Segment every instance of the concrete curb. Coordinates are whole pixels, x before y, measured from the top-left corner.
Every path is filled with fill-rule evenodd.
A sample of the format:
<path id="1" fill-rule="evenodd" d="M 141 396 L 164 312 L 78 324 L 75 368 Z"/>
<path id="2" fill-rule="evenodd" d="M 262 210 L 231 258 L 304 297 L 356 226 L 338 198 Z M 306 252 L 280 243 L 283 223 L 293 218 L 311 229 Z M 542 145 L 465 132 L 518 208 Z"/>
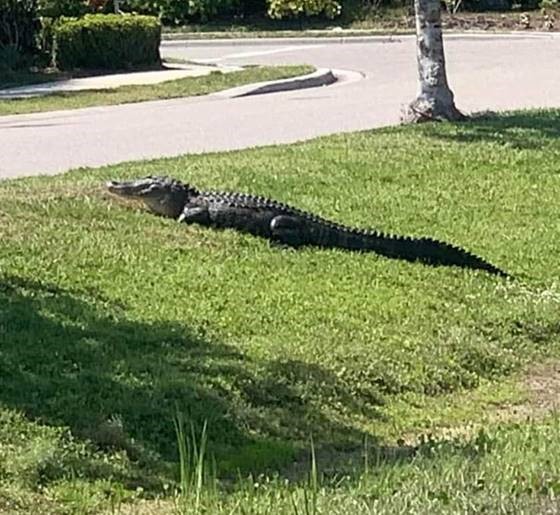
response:
<path id="1" fill-rule="evenodd" d="M 272 81 L 249 84 L 210 94 L 214 96 L 225 98 L 233 98 L 252 95 L 269 93 L 324 86 L 332 84 L 338 80 L 337 74 L 329 69 L 319 69 L 311 74 Z M 54 82 L 3 90 L 0 90 L 0 100 L 6 99 L 27 98 L 44 95 L 61 91 L 92 91 L 125 85 L 118 83 L 118 77 L 111 76 L 105 77 L 92 77 L 93 81 L 102 82 L 96 86 L 92 86 L 88 79 L 73 79 L 69 81 Z M 207 66 L 205 71 L 193 75 L 207 75 L 213 69 L 218 69 L 225 73 L 242 69 L 241 67 Z M 145 83 L 156 83 L 181 77 L 174 77 L 166 78 L 162 77 L 161 81 Z M 184 76 L 193 76 L 192 70 L 186 69 Z M 135 84 L 144 84 L 140 81 Z M 126 76 L 135 74 L 122 74 Z M 340 72 L 342 76 L 345 72 Z M 110 82 L 115 82 L 111 86 Z"/>
<path id="2" fill-rule="evenodd" d="M 366 43 L 388 43 L 397 42 L 404 39 L 413 39 L 417 36 L 412 33 L 394 33 L 385 35 L 343 36 L 345 35 L 329 36 L 285 37 L 240 38 L 192 39 L 185 37 L 181 39 L 162 39 L 162 47 L 186 46 L 195 47 L 222 46 L 241 46 L 278 45 L 310 45 Z M 510 32 L 486 32 L 482 31 L 462 32 L 456 32 L 446 31 L 443 39 L 494 39 L 498 38 L 511 39 L 525 38 L 540 39 L 555 39 L 560 37 L 560 32 L 539 32 L 535 31 L 527 32 L 516 31 Z"/>
<path id="3" fill-rule="evenodd" d="M 308 45 L 327 44 L 358 43 L 371 42 L 388 43 L 400 39 L 403 35 L 395 34 L 396 35 L 370 36 L 343 36 L 321 37 L 317 36 L 301 37 L 282 37 L 260 38 L 231 38 L 200 40 L 202 39 L 178 39 L 162 40 L 161 45 L 163 47 L 183 46 L 187 45 L 191 47 L 223 46 L 249 46 L 272 45 Z M 404 35 L 405 37 L 411 37 L 411 35 Z"/>
<path id="4" fill-rule="evenodd" d="M 251 84 L 230 89 L 215 93 L 212 95 L 224 98 L 236 98 L 254 95 L 304 89 L 325 86 L 335 83 L 338 79 L 331 69 L 319 69 L 314 72 L 307 75 L 272 81 Z"/>

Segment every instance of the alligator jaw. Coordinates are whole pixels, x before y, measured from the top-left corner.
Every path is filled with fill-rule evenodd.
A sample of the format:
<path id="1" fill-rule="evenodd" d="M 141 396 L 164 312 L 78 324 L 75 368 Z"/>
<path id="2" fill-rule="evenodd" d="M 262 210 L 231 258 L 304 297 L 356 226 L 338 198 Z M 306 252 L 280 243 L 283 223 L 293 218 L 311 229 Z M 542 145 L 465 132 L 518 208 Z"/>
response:
<path id="1" fill-rule="evenodd" d="M 106 186 L 109 192 L 124 197 L 141 197 L 149 192 L 153 183 L 154 182 L 147 178 L 131 181 L 110 181 L 106 182 Z"/>
<path id="2" fill-rule="evenodd" d="M 107 190 L 115 195 L 129 199 L 135 199 L 143 201 L 150 211 L 163 216 L 168 217 L 177 218 L 181 213 L 190 195 L 196 194 L 195 189 L 189 189 L 187 185 L 173 179 L 166 177 L 155 177 L 149 176 L 144 178 L 130 181 L 110 181 L 106 182 Z"/>

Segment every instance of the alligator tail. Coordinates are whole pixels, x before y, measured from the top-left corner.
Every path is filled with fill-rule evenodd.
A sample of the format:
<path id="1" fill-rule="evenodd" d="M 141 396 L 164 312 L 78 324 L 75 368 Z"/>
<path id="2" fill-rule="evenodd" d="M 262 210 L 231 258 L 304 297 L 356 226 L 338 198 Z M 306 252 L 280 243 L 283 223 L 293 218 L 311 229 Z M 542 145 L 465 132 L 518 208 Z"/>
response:
<path id="1" fill-rule="evenodd" d="M 462 248 L 440 241 L 425 237 L 418 238 L 390 235 L 375 231 L 370 232 L 338 226 L 335 230 L 338 234 L 336 247 L 350 250 L 365 251 L 371 251 L 386 257 L 411 261 L 417 261 L 436 266 L 456 266 L 464 268 L 484 270 L 489 273 L 503 277 L 511 277 L 507 273 L 477 256 Z"/>

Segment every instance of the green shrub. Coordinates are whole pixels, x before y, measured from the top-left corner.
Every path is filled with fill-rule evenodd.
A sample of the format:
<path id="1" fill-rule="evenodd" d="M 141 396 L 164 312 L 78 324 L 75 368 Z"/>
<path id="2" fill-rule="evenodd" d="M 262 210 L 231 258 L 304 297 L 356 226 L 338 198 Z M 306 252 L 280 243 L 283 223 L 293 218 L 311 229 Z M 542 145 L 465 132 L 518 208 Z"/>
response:
<path id="1" fill-rule="evenodd" d="M 523 10 L 530 10 L 537 9 L 541 3 L 541 0 L 468 0 L 464 0 L 461 4 L 461 9 L 468 11 L 480 12 L 493 11 L 510 11 L 514 6 L 514 4 L 518 4 Z"/>
<path id="2" fill-rule="evenodd" d="M 94 12 L 94 7 L 89 0 L 38 0 L 38 12 L 40 16 L 41 26 L 39 42 L 42 53 L 52 60 L 53 49 L 54 29 L 58 20 L 63 17 L 80 17 Z"/>
<path id="3" fill-rule="evenodd" d="M 43 17 L 54 18 L 58 18 L 63 16 L 72 17 L 79 17 L 91 12 L 90 6 L 88 0 L 38 0 L 39 12 Z"/>
<path id="4" fill-rule="evenodd" d="M 122 0 L 120 3 L 120 8 L 129 12 L 136 12 L 156 16 L 166 25 L 180 25 L 185 24 L 191 21 L 206 21 L 210 19 L 229 16 L 235 13 L 239 10 L 240 0 Z"/>
<path id="5" fill-rule="evenodd" d="M 513 0 L 464 0 L 461 5 L 461 9 L 468 11 L 480 12 L 489 11 L 507 11 L 511 10 L 513 4 Z"/>
<path id="6" fill-rule="evenodd" d="M 315 16 L 322 15 L 331 19 L 337 17 L 341 12 L 341 4 L 336 0 L 269 0 L 268 13 L 271 18 L 280 19 L 292 17 L 307 16 Z"/>
<path id="7" fill-rule="evenodd" d="M 0 46 L 0 75 L 4 73 L 16 70 L 22 68 L 24 68 L 27 63 L 25 57 L 21 52 L 17 50 L 15 46 Z"/>
<path id="8" fill-rule="evenodd" d="M 135 67 L 152 65 L 160 63 L 159 47 L 161 39 L 161 25 L 156 18 L 147 16 L 125 15 L 87 15 L 79 19 L 69 19 L 61 18 L 54 27 L 54 63 L 61 69 L 85 68 L 90 69 L 129 69 Z"/>
<path id="9" fill-rule="evenodd" d="M 38 50 L 37 41 L 37 37 L 40 26 L 37 11 L 37 0 L 0 0 L 0 47 L 5 55 L 13 56 L 17 54 L 28 53 L 34 53 Z"/>
<path id="10" fill-rule="evenodd" d="M 187 2 L 188 6 L 188 20 L 199 20 L 203 22 L 215 18 L 224 17 L 234 12 L 237 5 L 236 0 L 190 0 Z"/>

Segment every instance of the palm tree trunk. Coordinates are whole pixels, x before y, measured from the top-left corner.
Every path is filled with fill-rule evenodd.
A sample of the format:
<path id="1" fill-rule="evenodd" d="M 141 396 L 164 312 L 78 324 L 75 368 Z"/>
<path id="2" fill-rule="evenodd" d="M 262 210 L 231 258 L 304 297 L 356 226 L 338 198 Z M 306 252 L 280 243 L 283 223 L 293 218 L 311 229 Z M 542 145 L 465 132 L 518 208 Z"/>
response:
<path id="1" fill-rule="evenodd" d="M 416 29 L 417 41 L 417 58 L 419 77 L 419 89 L 417 98 L 407 106 L 404 116 L 404 121 L 411 122 L 417 122 L 435 120 L 458 120 L 466 118 L 456 107 L 454 101 L 454 96 L 447 82 L 441 23 L 441 13 L 440 0 L 415 0 Z"/>

